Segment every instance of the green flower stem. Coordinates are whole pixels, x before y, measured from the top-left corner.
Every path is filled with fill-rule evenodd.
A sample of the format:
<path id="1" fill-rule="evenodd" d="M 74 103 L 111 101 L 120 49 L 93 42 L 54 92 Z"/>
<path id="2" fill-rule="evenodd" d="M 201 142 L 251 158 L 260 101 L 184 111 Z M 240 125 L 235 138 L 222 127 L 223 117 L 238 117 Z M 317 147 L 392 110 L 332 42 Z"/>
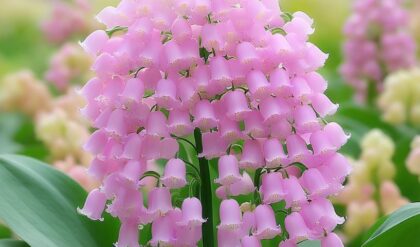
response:
<path id="1" fill-rule="evenodd" d="M 374 108 L 376 101 L 376 99 L 378 95 L 376 85 L 376 83 L 372 81 L 369 81 L 368 84 L 367 99 L 366 101 L 369 106 L 373 106 Z"/>
<path id="2" fill-rule="evenodd" d="M 262 169 L 260 168 L 256 170 L 254 176 L 254 184 L 257 188 L 254 193 L 253 202 L 255 205 L 259 205 L 261 202 L 260 196 L 258 190 L 259 192 L 261 178 L 262 174 Z"/>
<path id="3" fill-rule="evenodd" d="M 202 226 L 203 244 L 204 247 L 212 247 L 216 246 L 214 239 L 214 228 L 212 208 L 212 195 L 211 182 L 209 162 L 205 157 L 199 158 L 200 178 L 201 182 L 200 191 L 200 199 L 202 204 L 203 212 L 203 218 L 207 220 Z M 198 153 L 202 153 L 203 149 L 201 132 L 197 127 L 194 131 L 194 135 L 197 151 Z"/>

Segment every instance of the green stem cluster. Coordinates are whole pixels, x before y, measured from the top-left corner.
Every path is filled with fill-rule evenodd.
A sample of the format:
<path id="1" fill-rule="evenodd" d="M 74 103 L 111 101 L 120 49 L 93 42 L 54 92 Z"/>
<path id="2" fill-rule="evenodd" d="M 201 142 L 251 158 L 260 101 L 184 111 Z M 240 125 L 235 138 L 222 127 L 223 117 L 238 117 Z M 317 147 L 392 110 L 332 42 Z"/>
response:
<path id="1" fill-rule="evenodd" d="M 212 247 L 216 246 L 214 240 L 214 228 L 212 206 L 212 195 L 211 182 L 210 169 L 208 160 L 204 157 L 199 157 L 200 181 L 201 179 L 200 194 L 200 199 L 202 204 L 203 212 L 203 218 L 207 220 L 202 226 L 203 244 L 204 247 Z M 197 153 L 202 153 L 203 149 L 201 132 L 197 127 L 194 131 L 194 136 L 196 145 Z"/>

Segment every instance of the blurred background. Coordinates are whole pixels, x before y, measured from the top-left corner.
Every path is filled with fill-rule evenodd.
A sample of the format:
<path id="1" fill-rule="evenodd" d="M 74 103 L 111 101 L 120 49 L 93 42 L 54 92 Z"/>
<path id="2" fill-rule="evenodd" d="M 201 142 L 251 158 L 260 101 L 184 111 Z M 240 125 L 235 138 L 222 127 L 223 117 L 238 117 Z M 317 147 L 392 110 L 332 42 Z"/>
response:
<path id="1" fill-rule="evenodd" d="M 84 171 L 92 158 L 81 149 L 90 133 L 89 125 L 78 113 L 84 102 L 76 92 L 90 77 L 90 57 L 85 54 L 78 43 L 94 30 L 102 27 L 95 20 L 94 15 L 106 6 L 117 4 L 116 0 L 15 0 L 2 2 L 0 9 L 0 153 L 16 153 L 31 156 L 51 164 L 77 181 L 88 191 L 97 184 Z M 372 104 L 360 104 L 355 98 L 354 90 L 345 82 L 340 73 L 340 65 L 344 63 L 343 46 L 345 39 L 343 29 L 353 10 L 351 0 L 282 0 L 280 4 L 285 12 L 304 11 L 314 19 L 315 33 L 310 40 L 330 55 L 327 63 L 320 73 L 329 80 L 328 94 L 332 100 L 340 105 L 340 111 L 330 120 L 338 122 L 353 136 L 342 152 L 347 155 L 354 165 L 354 172 L 347 181 L 348 185 L 343 194 L 334 199 L 339 214 L 347 216 L 347 221 L 338 231 L 348 246 L 360 246 L 366 232 L 377 219 L 388 214 L 409 201 L 420 201 L 420 139 L 415 137 L 420 134 L 420 101 L 414 100 L 404 107 L 413 107 L 410 117 L 399 115 L 406 110 L 394 106 L 390 107 L 385 103 L 406 97 L 403 91 L 417 91 L 420 98 L 420 76 L 418 70 L 414 69 L 388 75 L 384 81 L 390 81 L 389 92 L 384 91 Z M 420 30 L 419 25 L 420 1 L 411 1 L 404 6 L 408 20 L 406 30 L 418 41 Z M 0 238 L 7 238 L 13 234 L 4 226 L 0 226 Z M 399 96 L 384 95 L 399 91 Z M 379 101 L 383 96 L 385 104 Z M 387 112 L 391 108 L 396 110 Z"/>

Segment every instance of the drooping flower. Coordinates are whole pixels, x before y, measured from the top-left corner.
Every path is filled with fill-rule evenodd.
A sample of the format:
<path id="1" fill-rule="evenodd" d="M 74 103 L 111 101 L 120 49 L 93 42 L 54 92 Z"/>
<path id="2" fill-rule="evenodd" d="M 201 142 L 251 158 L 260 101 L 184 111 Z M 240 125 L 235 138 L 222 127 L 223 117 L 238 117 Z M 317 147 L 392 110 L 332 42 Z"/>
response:
<path id="1" fill-rule="evenodd" d="M 420 126 L 420 68 L 414 68 L 412 69 L 399 71 L 391 74 L 384 80 L 384 90 L 380 95 L 378 101 L 378 105 L 382 113 L 382 117 L 385 121 L 395 125 L 407 124 L 411 124 L 415 126 Z"/>
<path id="2" fill-rule="evenodd" d="M 382 90 L 384 78 L 390 73 L 403 69 L 407 69 L 415 65 L 416 59 L 416 46 L 415 42 L 408 31 L 409 24 L 408 13 L 403 6 L 403 1 L 397 0 L 386 1 L 376 0 L 359 0 L 354 3 L 354 13 L 348 20 L 344 29 L 344 33 L 347 38 L 344 48 L 345 61 L 341 68 L 341 72 L 346 82 L 353 86 L 356 92 L 356 99 L 363 102 L 373 95 Z"/>
<path id="3" fill-rule="evenodd" d="M 89 70 L 91 63 L 91 57 L 83 51 L 79 45 L 71 43 L 67 43 L 60 48 L 53 56 L 50 61 L 50 66 L 48 70 L 45 75 L 45 79 L 50 82 L 55 86 L 61 91 L 65 91 L 73 84 L 83 84 L 90 75 Z"/>
<path id="4" fill-rule="evenodd" d="M 346 240 L 351 240 L 362 232 L 368 229 L 374 224 L 378 217 L 392 213 L 393 211 L 409 202 L 406 198 L 402 196 L 397 186 L 393 180 L 395 175 L 395 166 L 392 160 L 395 149 L 395 145 L 391 138 L 386 135 L 380 130 L 374 129 L 367 133 L 363 138 L 360 145 L 362 150 L 359 160 L 349 162 L 352 164 L 352 173 L 349 177 L 347 186 L 344 189 L 335 199 L 336 203 L 343 204 L 347 206 L 347 220 L 343 228 L 343 232 Z M 317 218 L 316 213 L 312 213 L 311 206 L 304 209 L 306 215 L 315 215 Z M 328 223 L 330 229 L 336 226 L 329 224 L 334 220 L 324 220 L 324 223 Z M 312 201 L 311 205 L 317 201 Z M 328 205 L 324 201 L 323 205 Z"/>
<path id="5" fill-rule="evenodd" d="M 27 70 L 23 70 L 6 76 L 0 80 L 0 111 L 12 111 L 17 110 L 32 117 L 33 117 L 43 111 L 52 109 L 52 97 L 49 92 L 47 86 L 42 82 L 36 79 L 32 72 Z"/>
<path id="6" fill-rule="evenodd" d="M 49 18 L 43 22 L 41 28 L 48 40 L 49 41 L 55 43 L 60 43 L 70 38 L 76 34 L 85 34 L 91 30 L 93 22 L 92 24 L 86 16 L 89 16 L 91 7 L 89 1 L 83 0 L 61 1 L 54 1 L 53 6 L 52 12 Z"/>
<path id="7" fill-rule="evenodd" d="M 307 40 L 313 32 L 313 22 L 306 14 L 299 12 L 288 18 L 283 19 L 277 0 L 225 0 L 210 1 L 122 0 L 117 7 L 106 7 L 97 17 L 109 30 L 93 32 L 81 45 L 94 59 L 93 68 L 95 75 L 81 91 L 88 103 L 83 112 L 97 130 L 86 146 L 95 157 L 90 170 L 103 182 L 100 190 L 105 193 L 112 206 L 110 212 L 124 222 L 152 223 L 152 246 L 195 246 L 202 236 L 201 225 L 211 221 L 200 216 L 202 209 L 209 205 L 199 205 L 205 194 L 193 195 L 198 173 L 202 173 L 202 161 L 213 159 L 217 160 L 216 194 L 222 201 L 220 207 L 220 223 L 217 227 L 218 246 L 259 245 L 261 239 L 273 239 L 282 233 L 271 204 L 285 200 L 287 206 L 282 210 L 289 215 L 291 239 L 284 241 L 295 244 L 308 235 L 296 231 L 296 226 L 307 225 L 309 233 L 316 230 L 330 234 L 342 221 L 327 204 L 315 208 L 323 212 L 316 216 L 326 221 L 321 224 L 310 222 L 300 212 L 308 203 L 337 193 L 349 172 L 348 165 L 337 152 L 349 137 L 337 123 L 325 124 L 322 118 L 334 114 L 338 107 L 325 96 L 326 82 L 316 71 L 322 66 L 328 56 Z M 144 177 L 159 174 L 148 172 L 143 165 L 152 160 L 167 160 L 160 182 L 148 193 L 147 210 L 143 210 L 142 205 L 135 207 L 126 195 L 142 188 Z M 234 197 L 244 195 L 255 197 L 245 213 Z M 196 166 L 195 159 L 185 160 L 183 145 L 193 146 L 192 151 L 200 160 L 200 167 Z M 184 186 L 191 190 L 189 197 L 171 199 L 171 193 Z M 120 234 L 120 241 L 129 247 L 137 246 L 132 237 Z M 179 199 L 183 200 L 181 209 L 177 207 Z M 205 181 L 198 181 L 202 186 Z"/>

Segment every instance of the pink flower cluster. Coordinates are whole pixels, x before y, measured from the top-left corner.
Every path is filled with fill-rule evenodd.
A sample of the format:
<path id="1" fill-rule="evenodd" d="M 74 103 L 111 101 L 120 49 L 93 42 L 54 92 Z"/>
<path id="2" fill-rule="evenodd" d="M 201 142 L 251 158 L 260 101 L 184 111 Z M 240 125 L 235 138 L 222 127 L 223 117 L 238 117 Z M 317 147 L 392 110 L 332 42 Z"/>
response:
<path id="1" fill-rule="evenodd" d="M 78 33 L 85 33 L 88 29 L 88 23 L 85 16 L 90 10 L 90 4 L 88 0 L 73 0 L 69 1 L 57 0 L 53 0 L 53 9 L 50 17 L 42 23 L 42 29 L 45 35 L 50 42 L 55 43 L 60 43 L 70 38 L 73 34 Z"/>
<path id="2" fill-rule="evenodd" d="M 416 60 L 416 45 L 414 40 L 408 31 L 409 20 L 407 11 L 403 8 L 403 0 L 357 0 L 354 5 L 354 13 L 348 20 L 344 29 L 344 33 L 347 38 L 344 48 L 345 63 L 341 66 L 341 72 L 346 82 L 352 85 L 355 89 L 359 100 L 364 101 L 367 96 L 369 88 L 369 84 L 373 85 L 374 90 L 381 91 L 383 78 L 390 73 L 402 69 L 409 68 L 415 64 Z"/>
<path id="3" fill-rule="evenodd" d="M 87 80 L 90 71 L 89 69 L 92 61 L 90 56 L 84 52 L 80 46 L 75 43 L 66 43 L 54 54 L 50 60 L 50 64 L 48 70 L 45 75 L 45 79 L 53 84 L 57 89 L 61 91 L 65 91 L 69 89 L 73 83 L 76 84 L 80 84 L 85 82 L 85 77 Z"/>
<path id="4" fill-rule="evenodd" d="M 323 247 L 336 247 L 343 246 L 339 238 L 331 231 L 344 220 L 336 214 L 328 197 L 339 192 L 349 171 L 347 160 L 336 151 L 347 142 L 348 137 L 338 124 L 323 121 L 324 117 L 335 113 L 337 108 L 324 93 L 328 84 L 316 70 L 324 65 L 327 56 L 307 39 L 314 32 L 311 19 L 300 11 L 284 19 L 277 0 L 123 0 L 116 8 L 108 7 L 98 14 L 98 19 L 108 27 L 108 33 L 101 30 L 93 32 L 82 44 L 85 50 L 96 58 L 92 67 L 97 76 L 88 82 L 82 91 L 88 102 L 83 111 L 96 129 L 85 148 L 96 156 L 90 167 L 90 173 L 102 182 L 102 186 L 90 193 L 81 212 L 94 220 L 102 219 L 103 210 L 120 219 L 122 224 L 117 247 L 138 247 L 138 225 L 152 223 L 151 246 L 196 246 L 202 235 L 201 226 L 209 219 L 203 219 L 201 201 L 193 196 L 184 200 L 180 209 L 171 204 L 171 191 L 192 184 L 186 175 L 186 162 L 177 156 L 179 136 L 188 138 L 194 131 L 202 133 L 203 151 L 197 155 L 202 159 L 218 159 L 217 196 L 222 199 L 220 207 L 220 223 L 217 227 L 218 246 L 261 246 L 261 240 L 282 236 L 281 247 L 292 246 L 305 239 L 321 239 Z M 146 162 L 159 159 L 168 160 L 159 184 L 148 193 L 146 207 L 139 189 L 143 186 L 142 177 L 147 176 Z M 250 210 L 243 212 L 234 196 L 251 194 L 257 197 Z M 272 205 L 285 200 L 284 211 L 287 215 L 284 224 L 286 231 L 282 232 Z M 261 177 L 261 183 L 254 184 L 249 174 L 255 174 L 255 182 Z M 242 152 L 232 152 L 239 145 Z"/>

